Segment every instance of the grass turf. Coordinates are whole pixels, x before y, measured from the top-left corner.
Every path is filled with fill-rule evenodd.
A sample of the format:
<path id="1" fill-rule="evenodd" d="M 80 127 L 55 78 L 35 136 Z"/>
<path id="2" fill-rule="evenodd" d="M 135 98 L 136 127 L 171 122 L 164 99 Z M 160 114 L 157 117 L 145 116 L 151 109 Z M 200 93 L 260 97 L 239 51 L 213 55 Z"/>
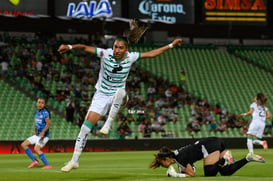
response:
<path id="1" fill-rule="evenodd" d="M 225 177 L 218 175 L 215 177 L 203 177 L 203 165 L 202 161 L 198 161 L 195 165 L 197 169 L 197 177 L 191 178 L 168 178 L 166 175 L 166 169 L 162 168 L 154 170 L 148 168 L 149 165 L 153 158 L 153 154 L 157 151 L 133 151 L 111 152 L 84 152 L 81 157 L 80 162 L 80 168 L 73 170 L 68 173 L 61 172 L 60 169 L 64 164 L 66 162 L 71 159 L 72 153 L 46 153 L 47 158 L 53 166 L 53 169 L 43 170 L 39 168 L 43 167 L 41 163 L 36 167 L 29 169 L 25 168 L 31 163 L 25 154 L 0 154 L 0 180 L 3 181 L 58 181 L 104 181 L 108 180 L 131 181 L 142 181 L 146 180 L 153 181 L 174 180 L 174 179 L 212 181 L 229 181 L 233 180 L 240 181 L 255 181 L 259 180 L 268 181 L 273 181 L 273 174 L 272 170 L 273 166 L 273 159 L 272 155 L 273 149 L 271 149 L 266 152 L 260 149 L 256 149 L 255 152 L 265 157 L 266 161 L 266 164 L 254 162 L 249 163 L 232 176 Z M 247 154 L 247 150 L 243 149 L 235 149 L 231 150 L 234 157 L 238 160 Z"/>

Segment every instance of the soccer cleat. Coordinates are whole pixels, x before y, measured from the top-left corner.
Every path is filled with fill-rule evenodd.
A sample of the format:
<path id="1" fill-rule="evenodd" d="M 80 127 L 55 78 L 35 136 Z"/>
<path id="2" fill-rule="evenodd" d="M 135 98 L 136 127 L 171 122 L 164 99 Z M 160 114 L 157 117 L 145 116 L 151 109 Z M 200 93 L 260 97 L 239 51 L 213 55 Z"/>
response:
<path id="1" fill-rule="evenodd" d="M 36 160 L 32 161 L 32 163 L 26 168 L 31 168 L 37 165 L 38 165 L 39 162 Z"/>
<path id="2" fill-rule="evenodd" d="M 254 154 L 255 153 L 248 153 L 246 157 L 246 160 L 249 161 L 254 161 L 264 163 L 266 162 L 264 158 L 262 156 Z"/>
<path id="3" fill-rule="evenodd" d="M 79 167 L 79 164 L 72 161 L 69 161 L 65 166 L 61 168 L 61 171 L 66 172 L 68 172 L 72 170 L 73 169 L 75 169 Z"/>
<path id="4" fill-rule="evenodd" d="M 268 147 L 267 141 L 265 139 L 262 144 L 264 150 L 267 151 Z"/>
<path id="5" fill-rule="evenodd" d="M 231 152 L 228 150 L 227 150 L 224 155 L 223 157 L 227 162 L 227 164 L 233 164 L 235 161 L 233 157 L 232 156 Z"/>
<path id="6" fill-rule="evenodd" d="M 106 125 L 104 125 L 100 130 L 99 132 L 102 134 L 103 134 L 107 135 L 109 132 L 110 127 Z"/>
<path id="7" fill-rule="evenodd" d="M 46 165 L 41 168 L 42 169 L 51 169 L 52 167 L 52 165 Z"/>

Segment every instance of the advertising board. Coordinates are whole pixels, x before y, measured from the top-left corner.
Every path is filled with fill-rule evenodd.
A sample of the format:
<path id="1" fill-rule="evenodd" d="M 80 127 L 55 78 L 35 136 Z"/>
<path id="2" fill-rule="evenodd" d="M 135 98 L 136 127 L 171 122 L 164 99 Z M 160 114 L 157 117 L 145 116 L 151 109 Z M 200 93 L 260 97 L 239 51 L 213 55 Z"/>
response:
<path id="1" fill-rule="evenodd" d="M 149 19 L 162 21 L 166 21 L 172 23 L 176 23 L 193 24 L 194 22 L 194 1 L 192 0 L 130 0 L 129 3 L 129 16 L 130 18 L 141 19 Z"/>
<path id="2" fill-rule="evenodd" d="M 76 18 L 89 18 L 104 17 L 108 18 L 113 17 L 120 17 L 121 15 L 121 0 L 84 0 L 86 1 L 78 0 L 57 0 L 59 1 L 55 1 L 55 16 L 64 16 Z"/>
<path id="3" fill-rule="evenodd" d="M 47 15 L 48 13 L 48 7 L 47 9 L 48 4 L 47 0 L 1 0 L 0 7 L 0 15 L 11 15 L 15 16 L 22 15 L 35 15 L 39 14 L 40 15 Z"/>
<path id="4" fill-rule="evenodd" d="M 262 25 L 267 23 L 267 0 L 204 0 L 203 3 L 203 12 L 204 10 L 203 17 L 203 22 L 206 23 L 226 23 L 241 24 Z"/>

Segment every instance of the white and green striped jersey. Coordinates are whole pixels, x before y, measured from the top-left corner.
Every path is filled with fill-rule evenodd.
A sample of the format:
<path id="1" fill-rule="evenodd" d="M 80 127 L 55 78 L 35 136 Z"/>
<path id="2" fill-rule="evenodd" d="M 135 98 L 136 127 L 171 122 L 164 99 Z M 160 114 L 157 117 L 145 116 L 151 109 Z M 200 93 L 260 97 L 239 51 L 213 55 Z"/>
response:
<path id="1" fill-rule="evenodd" d="M 140 58 L 140 52 L 128 52 L 125 54 L 125 58 L 121 61 L 117 62 L 114 57 L 113 55 L 113 51 L 112 49 L 108 49 L 96 48 L 95 50 L 95 54 L 101 59 L 99 75 L 95 88 L 99 91 L 103 93 L 108 95 L 112 95 L 115 94 L 118 88 L 125 88 L 126 82 L 126 80 L 129 74 L 132 64 Z"/>

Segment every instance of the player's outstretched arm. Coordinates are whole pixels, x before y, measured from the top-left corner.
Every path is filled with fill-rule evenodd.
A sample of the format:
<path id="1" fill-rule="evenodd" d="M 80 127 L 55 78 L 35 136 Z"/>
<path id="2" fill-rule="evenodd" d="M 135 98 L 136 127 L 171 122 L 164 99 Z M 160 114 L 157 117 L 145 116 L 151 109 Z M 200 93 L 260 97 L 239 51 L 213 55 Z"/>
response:
<path id="1" fill-rule="evenodd" d="M 242 115 L 240 116 L 244 116 L 251 115 L 254 111 L 254 109 L 252 107 L 248 112 L 240 114 Z"/>
<path id="2" fill-rule="evenodd" d="M 182 44 L 182 39 L 176 39 L 171 43 L 169 44 L 159 48 L 151 50 L 151 51 L 146 52 L 142 52 L 141 54 L 141 58 L 152 58 L 157 56 L 163 53 L 169 49 L 170 49 L 177 46 Z"/>
<path id="3" fill-rule="evenodd" d="M 95 52 L 95 47 L 82 44 L 72 44 L 74 45 L 67 44 L 63 44 L 61 45 L 60 45 L 57 51 L 62 54 L 63 53 L 65 53 L 71 50 L 72 49 L 82 49 L 87 52 L 94 54 Z"/>
<path id="4" fill-rule="evenodd" d="M 177 173 L 173 166 L 171 164 L 167 170 L 167 176 L 172 177 L 194 177 L 195 175 L 195 173 L 192 167 L 190 165 L 191 169 L 190 171 L 188 167 L 188 169 L 186 168 L 183 173 Z"/>

